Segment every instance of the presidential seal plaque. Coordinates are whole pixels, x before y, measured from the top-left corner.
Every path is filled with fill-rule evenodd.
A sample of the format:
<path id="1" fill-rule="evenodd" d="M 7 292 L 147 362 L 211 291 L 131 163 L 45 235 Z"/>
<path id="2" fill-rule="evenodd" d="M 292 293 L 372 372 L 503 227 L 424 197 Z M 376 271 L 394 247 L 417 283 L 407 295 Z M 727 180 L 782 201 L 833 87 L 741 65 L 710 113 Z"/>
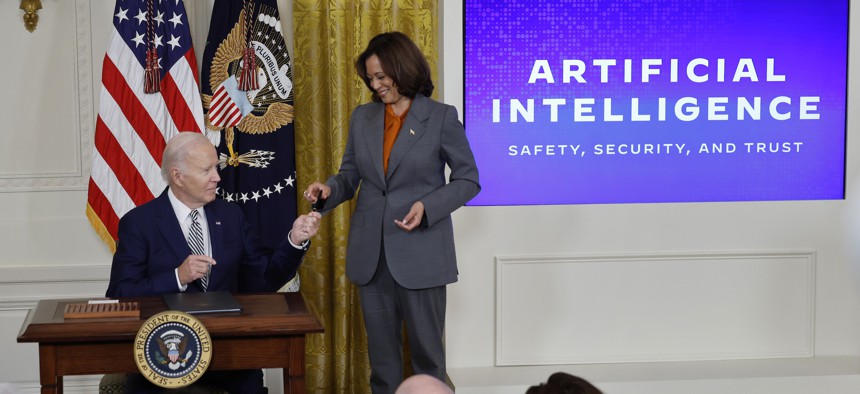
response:
<path id="1" fill-rule="evenodd" d="M 145 378 L 158 386 L 166 388 L 179 388 L 187 386 L 199 379 L 209 367 L 211 356 L 211 341 L 208 331 L 200 321 L 191 315 L 180 311 L 165 311 L 151 317 L 140 328 L 135 338 L 134 347 L 134 356 L 136 365 Z"/>

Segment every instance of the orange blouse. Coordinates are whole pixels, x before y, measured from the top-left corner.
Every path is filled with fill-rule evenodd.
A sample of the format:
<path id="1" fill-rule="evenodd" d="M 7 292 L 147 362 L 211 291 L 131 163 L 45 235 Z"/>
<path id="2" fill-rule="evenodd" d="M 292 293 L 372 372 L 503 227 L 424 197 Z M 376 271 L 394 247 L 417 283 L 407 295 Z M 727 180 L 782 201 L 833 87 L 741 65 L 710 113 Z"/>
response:
<path id="1" fill-rule="evenodd" d="M 383 151 L 383 162 L 385 175 L 387 173 L 389 156 L 398 134 L 407 115 L 410 108 L 408 108 L 399 116 L 395 114 L 392 105 L 388 104 L 385 107 L 384 128 Z"/>

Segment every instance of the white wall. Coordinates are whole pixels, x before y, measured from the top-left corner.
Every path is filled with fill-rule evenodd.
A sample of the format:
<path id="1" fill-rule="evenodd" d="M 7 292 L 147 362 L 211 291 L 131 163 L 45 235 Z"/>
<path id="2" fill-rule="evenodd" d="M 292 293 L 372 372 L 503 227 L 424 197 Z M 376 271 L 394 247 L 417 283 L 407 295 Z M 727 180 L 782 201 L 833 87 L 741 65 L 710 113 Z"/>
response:
<path id="1" fill-rule="evenodd" d="M 591 205 L 514 207 L 464 207 L 455 214 L 460 281 L 449 287 L 447 343 L 450 374 L 460 393 L 518 393 L 559 369 L 588 377 L 609 393 L 743 393 L 856 392 L 860 387 L 860 272 L 854 247 L 860 215 L 855 209 L 860 142 L 850 136 L 860 123 L 857 112 L 849 113 L 847 201 Z M 84 217 L 92 135 L 97 108 L 101 64 L 114 2 L 94 0 L 44 0 L 36 32 L 25 31 L 17 1 L 0 1 L 0 53 L 7 55 L 0 76 L 0 120 L 0 240 L 0 382 L 12 383 L 19 392 L 38 392 L 37 355 L 35 345 L 14 342 L 22 321 L 38 298 L 98 296 L 105 290 L 111 257 Z M 462 2 L 443 0 L 440 21 L 443 100 L 462 109 Z M 212 0 L 187 0 L 197 51 L 201 52 Z M 67 392 L 92 392 L 96 377 L 67 378 Z M 851 70 L 849 99 L 858 93 L 858 67 Z M 851 39 L 850 64 L 858 64 L 858 39 Z M 289 0 L 280 0 L 282 19 L 289 19 Z"/>
<path id="2" fill-rule="evenodd" d="M 542 382 L 553 371 L 569 371 L 593 380 L 608 392 L 659 393 L 747 392 L 754 393 L 818 392 L 857 392 L 860 388 L 857 366 L 860 362 L 860 270 L 855 246 L 858 238 L 856 205 L 860 142 L 852 136 L 860 124 L 854 99 L 858 93 L 858 29 L 851 29 L 847 172 L 846 201 L 811 201 L 492 207 L 463 207 L 455 215 L 460 281 L 449 288 L 447 345 L 450 374 L 460 393 L 521 393 L 528 385 Z M 462 108 L 462 1 L 444 2 L 442 13 L 444 101 Z M 857 23 L 857 9 L 852 7 L 851 24 Z M 534 193 L 552 193 L 553 184 Z M 805 391 L 809 386 L 830 389 Z"/>

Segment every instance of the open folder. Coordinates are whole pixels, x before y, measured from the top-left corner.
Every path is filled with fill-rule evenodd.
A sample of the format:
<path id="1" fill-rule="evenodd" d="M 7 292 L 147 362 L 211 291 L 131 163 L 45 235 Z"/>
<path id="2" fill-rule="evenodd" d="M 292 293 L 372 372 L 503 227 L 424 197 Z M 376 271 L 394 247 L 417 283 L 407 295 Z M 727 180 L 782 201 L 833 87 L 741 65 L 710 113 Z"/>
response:
<path id="1" fill-rule="evenodd" d="M 224 291 L 214 291 L 212 292 L 172 293 L 163 294 L 163 298 L 169 310 L 177 310 L 193 314 L 208 313 L 231 312 L 239 312 L 243 309 L 231 293 Z"/>

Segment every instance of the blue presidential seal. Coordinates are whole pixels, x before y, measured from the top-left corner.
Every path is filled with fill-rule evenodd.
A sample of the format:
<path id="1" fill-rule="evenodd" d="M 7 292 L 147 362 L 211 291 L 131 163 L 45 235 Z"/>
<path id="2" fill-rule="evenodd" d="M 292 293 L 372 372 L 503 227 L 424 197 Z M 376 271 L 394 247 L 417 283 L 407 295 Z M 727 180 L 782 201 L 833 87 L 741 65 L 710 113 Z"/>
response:
<path id="1" fill-rule="evenodd" d="M 143 376 L 152 383 L 165 388 L 178 388 L 187 386 L 199 379 L 209 366 L 211 357 L 211 340 L 208 332 L 201 322 L 189 314 L 177 311 L 166 311 L 150 317 L 142 326 L 135 337 L 134 350 L 135 362 Z"/>

